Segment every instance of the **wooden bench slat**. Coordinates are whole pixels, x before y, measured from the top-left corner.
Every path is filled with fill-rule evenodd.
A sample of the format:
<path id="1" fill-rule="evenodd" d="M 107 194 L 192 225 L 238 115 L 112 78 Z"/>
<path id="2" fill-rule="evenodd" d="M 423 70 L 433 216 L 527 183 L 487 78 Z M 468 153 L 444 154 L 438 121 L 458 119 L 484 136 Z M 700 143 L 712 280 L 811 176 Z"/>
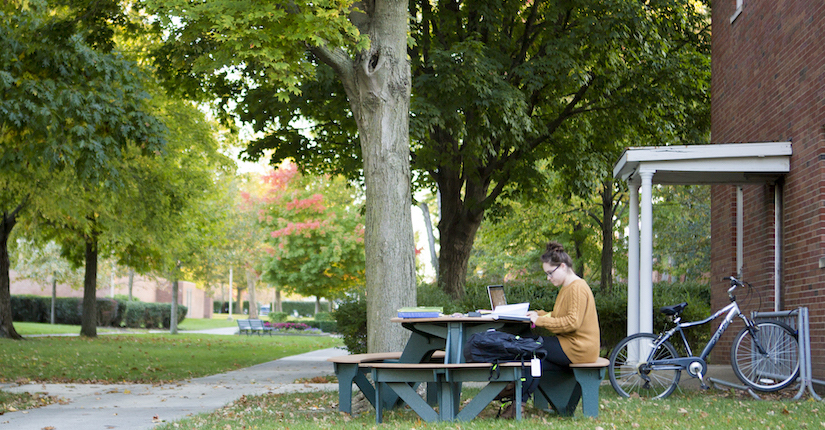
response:
<path id="1" fill-rule="evenodd" d="M 328 358 L 327 361 L 335 363 L 348 364 L 356 364 L 390 360 L 396 360 L 400 358 L 402 354 L 401 352 L 385 352 L 383 353 L 370 353 L 345 355 Z M 432 354 L 432 358 L 437 359 L 443 359 L 445 355 L 444 351 L 436 351 Z"/>
<path id="2" fill-rule="evenodd" d="M 483 369 L 492 367 L 493 363 L 406 363 L 395 363 L 374 362 L 370 363 L 362 363 L 362 367 L 389 369 L 475 369 Z M 521 362 L 504 362 L 499 364 L 500 367 L 521 367 Z M 529 367 L 529 362 L 525 364 Z"/>
<path id="3" fill-rule="evenodd" d="M 582 363 L 570 364 L 569 367 L 574 368 L 598 368 L 605 367 L 605 368 L 609 366 L 609 360 L 605 358 L 599 357 L 596 362 L 592 363 Z"/>

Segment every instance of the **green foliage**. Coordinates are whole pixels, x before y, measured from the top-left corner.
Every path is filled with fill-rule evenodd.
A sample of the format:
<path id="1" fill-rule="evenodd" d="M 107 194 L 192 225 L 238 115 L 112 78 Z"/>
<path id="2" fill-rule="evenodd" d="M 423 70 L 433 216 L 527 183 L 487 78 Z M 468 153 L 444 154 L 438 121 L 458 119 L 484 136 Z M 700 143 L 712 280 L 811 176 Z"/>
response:
<path id="1" fill-rule="evenodd" d="M 51 306 L 51 297 L 27 295 L 16 295 L 11 297 L 13 321 L 46 323 L 50 322 Z M 126 307 L 126 303 L 115 299 L 107 298 L 97 298 L 97 326 L 120 326 Z M 82 298 L 66 298 L 58 297 L 55 302 L 55 324 L 80 325 L 82 312 Z"/>
<path id="2" fill-rule="evenodd" d="M 337 324 L 337 331 L 342 337 L 345 347 L 352 354 L 367 353 L 367 302 L 366 297 L 363 291 L 358 291 L 349 293 L 338 306 L 333 315 Z"/>
<path id="3" fill-rule="evenodd" d="M 710 272 L 710 186 L 658 186 L 653 193 L 655 199 L 653 229 L 655 233 L 654 248 L 655 270 L 677 277 L 685 276 L 689 280 L 699 280 L 705 278 Z"/>
<path id="4" fill-rule="evenodd" d="M 315 320 L 305 323 L 313 328 L 316 328 L 320 330 L 324 333 L 337 333 L 337 325 L 336 321 L 332 320 Z"/>
<path id="5" fill-rule="evenodd" d="M 320 46 L 345 49 L 349 52 L 357 52 L 369 46 L 369 41 L 349 20 L 352 1 L 302 1 L 294 2 L 278 1 L 256 4 L 253 9 L 244 4 L 217 2 L 194 3 L 178 0 L 148 0 L 143 3 L 149 13 L 156 16 L 168 35 L 164 46 L 155 53 L 160 72 L 167 80 L 170 87 L 193 98 L 215 93 L 225 103 L 245 95 L 256 99 L 260 94 L 249 90 L 263 86 L 270 88 L 276 84 L 279 90 L 267 95 L 282 100 L 299 92 L 298 86 L 302 79 L 313 75 L 314 64 L 306 59 L 306 48 L 312 46 Z"/>
<path id="6" fill-rule="evenodd" d="M 0 101 L 0 141 L 5 149 L 0 157 L 0 170 L 6 175 L 37 171 L 44 172 L 69 168 L 83 181 L 117 183 L 121 181 L 118 159 L 127 144 L 138 142 L 145 154 L 163 150 L 163 125 L 153 116 L 147 113 L 145 103 L 148 96 L 143 87 L 144 74 L 135 63 L 116 53 L 101 53 L 89 47 L 79 34 L 66 34 L 56 20 L 29 10 L 0 15 L 0 45 L 5 46 L 0 55 L 0 90 L 4 95 Z"/>
<path id="7" fill-rule="evenodd" d="M 314 315 L 314 320 L 317 321 L 334 321 L 334 317 L 333 319 L 331 312 L 319 312 Z"/>
<path id="8" fill-rule="evenodd" d="M 268 315 L 269 320 L 273 323 L 275 323 L 286 322 L 289 316 L 289 314 L 285 312 L 270 312 Z"/>
<path id="9" fill-rule="evenodd" d="M 149 329 L 158 328 L 169 328 L 171 323 L 171 304 L 165 303 L 127 302 L 126 307 L 122 321 L 123 326 L 134 328 L 145 328 Z M 188 308 L 182 305 L 178 305 L 178 324 L 184 321 Z"/>

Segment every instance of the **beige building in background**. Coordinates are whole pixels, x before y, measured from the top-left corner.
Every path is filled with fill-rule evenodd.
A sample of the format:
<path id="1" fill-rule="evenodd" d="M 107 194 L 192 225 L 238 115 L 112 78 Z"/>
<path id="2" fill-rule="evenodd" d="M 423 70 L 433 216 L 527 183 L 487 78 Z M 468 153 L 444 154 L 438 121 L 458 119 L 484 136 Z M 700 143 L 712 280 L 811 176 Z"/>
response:
<path id="1" fill-rule="evenodd" d="M 187 317 L 194 318 L 211 318 L 213 311 L 213 299 L 204 291 L 197 288 L 194 283 L 186 281 L 179 281 L 179 304 L 188 307 Z M 172 291 L 170 282 L 162 278 L 155 279 L 135 274 L 133 282 L 132 296 L 144 302 L 153 303 L 171 303 Z M 16 271 L 10 271 L 10 277 L 11 281 L 10 290 L 11 295 L 33 295 L 50 297 L 52 293 L 52 284 L 42 285 L 26 279 L 18 279 Z M 114 289 L 109 285 L 99 285 L 95 295 L 100 298 L 111 297 L 115 295 L 128 295 L 128 277 L 114 278 Z M 75 289 L 67 284 L 56 284 L 56 297 L 84 297 L 82 288 Z"/>

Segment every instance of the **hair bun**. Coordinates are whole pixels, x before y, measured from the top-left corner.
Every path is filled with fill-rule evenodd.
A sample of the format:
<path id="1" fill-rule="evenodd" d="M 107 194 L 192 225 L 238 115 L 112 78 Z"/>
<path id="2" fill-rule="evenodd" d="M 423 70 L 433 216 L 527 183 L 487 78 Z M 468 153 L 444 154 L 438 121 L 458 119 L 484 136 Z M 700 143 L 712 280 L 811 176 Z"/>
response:
<path id="1" fill-rule="evenodd" d="M 550 241 L 546 246 L 546 252 L 551 253 L 564 253 L 565 251 L 563 247 L 560 243 L 554 241 Z"/>

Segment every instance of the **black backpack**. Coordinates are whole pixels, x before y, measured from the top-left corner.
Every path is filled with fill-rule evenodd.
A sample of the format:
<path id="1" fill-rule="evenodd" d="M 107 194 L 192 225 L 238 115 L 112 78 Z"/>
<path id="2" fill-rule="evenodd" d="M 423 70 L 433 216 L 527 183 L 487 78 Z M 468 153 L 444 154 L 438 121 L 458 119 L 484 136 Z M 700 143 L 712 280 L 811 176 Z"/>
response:
<path id="1" fill-rule="evenodd" d="M 527 338 L 491 329 L 490 330 L 473 334 L 464 345 L 463 354 L 466 362 L 493 363 L 488 380 L 492 379 L 494 374 L 498 377 L 500 370 L 497 365 L 501 362 L 521 361 L 523 375 L 527 372 L 525 362 L 529 362 L 533 358 L 543 359 L 547 353 L 543 348 L 543 338 Z M 526 401 L 527 397 L 534 391 L 538 384 L 540 378 L 534 378 L 532 385 L 523 387 L 523 400 Z M 526 379 L 522 377 L 522 383 Z"/>

